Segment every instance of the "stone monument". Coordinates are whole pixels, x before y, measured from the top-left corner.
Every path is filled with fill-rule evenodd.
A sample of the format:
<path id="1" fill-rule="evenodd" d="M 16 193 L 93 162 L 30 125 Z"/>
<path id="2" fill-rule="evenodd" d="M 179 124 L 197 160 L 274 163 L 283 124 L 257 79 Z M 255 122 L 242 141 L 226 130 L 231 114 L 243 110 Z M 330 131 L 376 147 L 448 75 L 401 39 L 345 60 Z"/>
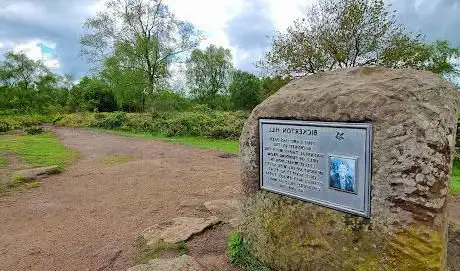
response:
<path id="1" fill-rule="evenodd" d="M 447 220 L 446 202 L 448 195 L 456 127 L 456 112 L 460 100 L 454 86 L 433 73 L 408 69 L 396 70 L 380 68 L 355 68 L 315 74 L 291 82 L 255 108 L 245 124 L 240 140 L 242 179 L 245 198 L 242 210 L 241 232 L 255 256 L 274 270 L 443 270 L 446 264 Z"/>

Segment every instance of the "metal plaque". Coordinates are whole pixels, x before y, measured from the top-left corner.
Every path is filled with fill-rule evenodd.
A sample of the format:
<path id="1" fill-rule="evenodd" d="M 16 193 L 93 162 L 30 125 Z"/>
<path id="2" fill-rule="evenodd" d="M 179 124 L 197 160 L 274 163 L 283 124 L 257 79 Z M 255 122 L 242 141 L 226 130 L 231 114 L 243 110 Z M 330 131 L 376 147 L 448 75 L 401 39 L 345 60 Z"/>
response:
<path id="1" fill-rule="evenodd" d="M 261 189 L 311 202 L 332 208 L 366 217 L 370 216 L 371 153 L 371 135 L 372 129 L 370 123 L 331 122 L 259 119 L 260 145 L 260 185 Z"/>

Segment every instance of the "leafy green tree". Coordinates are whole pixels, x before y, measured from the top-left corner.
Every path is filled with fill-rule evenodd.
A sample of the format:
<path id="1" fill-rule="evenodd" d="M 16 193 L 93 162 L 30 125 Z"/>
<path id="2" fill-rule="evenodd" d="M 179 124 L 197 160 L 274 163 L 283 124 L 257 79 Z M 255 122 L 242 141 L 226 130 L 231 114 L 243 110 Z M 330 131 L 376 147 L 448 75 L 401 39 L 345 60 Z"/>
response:
<path id="1" fill-rule="evenodd" d="M 117 106 L 115 98 L 112 92 L 107 84 L 103 81 L 99 79 L 95 78 L 91 78 L 84 76 L 79 82 L 79 83 L 72 87 L 71 91 L 70 91 L 72 99 L 71 97 L 69 104 L 70 108 L 74 111 L 80 111 L 82 110 L 94 112 L 111 112 L 117 110 Z"/>
<path id="2" fill-rule="evenodd" d="M 271 77 L 263 77 L 261 80 L 261 90 L 262 98 L 265 99 L 273 94 L 277 91 L 282 87 L 291 81 L 292 79 L 291 77 L 273 76 Z"/>
<path id="3" fill-rule="evenodd" d="M 127 111 L 144 111 L 148 97 L 152 92 L 150 88 L 151 85 L 147 75 L 139 64 L 142 63 L 143 41 L 139 38 L 136 44 L 133 45 L 127 42 L 119 42 L 115 44 L 114 53 L 104 61 L 104 64 L 100 73 L 102 78 L 107 81 L 115 96 L 117 101 L 121 108 Z M 160 86 L 160 82 L 164 82 L 164 79 L 167 75 L 167 64 L 165 61 L 162 65 L 161 73 L 158 65 L 155 80 L 156 91 Z"/>
<path id="4" fill-rule="evenodd" d="M 395 11 L 391 11 L 383 0 L 319 0 L 308 10 L 306 18 L 296 21 L 287 29 L 286 33 L 277 33 L 273 39 L 271 49 L 257 65 L 269 73 L 277 75 L 300 76 L 338 68 L 361 66 L 410 67 L 418 69 L 425 69 L 444 74 L 452 73 L 455 69 L 450 59 L 458 55 L 458 49 L 449 48 L 449 44 L 443 41 L 430 45 L 424 44 L 422 36 L 409 33 L 395 21 Z"/>
<path id="5" fill-rule="evenodd" d="M 0 90 L 1 88 L 0 103 L 1 107 L 5 109 L 13 109 L 25 112 L 34 112 L 43 113 L 58 110 L 62 105 L 66 103 L 66 90 L 59 86 L 60 81 L 60 77 L 52 73 L 39 61 L 35 61 L 28 58 L 25 54 L 21 53 L 7 52 L 5 56 L 4 60 L 0 62 Z"/>
<path id="6" fill-rule="evenodd" d="M 191 93 L 195 95 L 199 99 L 212 99 L 218 94 L 225 94 L 227 90 L 233 68 L 231 51 L 222 47 L 217 47 L 214 45 L 210 45 L 204 50 L 198 49 L 194 49 L 186 63 L 187 67 L 186 74 L 188 83 L 191 89 Z"/>
<path id="7" fill-rule="evenodd" d="M 232 82 L 229 87 L 230 93 L 230 100 L 234 108 L 234 109 L 251 110 L 258 104 L 262 101 L 261 96 L 261 83 L 259 79 L 254 75 L 250 73 L 242 71 L 236 71 L 233 75 Z"/>
<path id="8" fill-rule="evenodd" d="M 393 68 L 405 68 L 412 67 L 412 68 L 428 70 L 448 77 L 460 76 L 460 69 L 456 63 L 455 60 L 460 57 L 460 49 L 451 47 L 448 41 L 444 40 L 439 40 L 429 44 L 421 42 L 412 42 L 402 38 L 396 38 L 392 43 L 397 43 L 394 48 L 383 53 L 380 65 Z"/>
<path id="9" fill-rule="evenodd" d="M 121 86 L 129 80 L 134 84 L 135 80 L 140 80 L 141 88 L 132 87 L 123 92 L 116 91 L 118 97 L 140 99 L 141 110 L 145 109 L 145 96 L 140 92 L 150 93 L 161 88 L 157 87 L 168 74 L 167 70 L 170 63 L 181 60 L 183 53 L 195 47 L 201 39 L 201 35 L 190 23 L 178 20 L 161 0 L 108 0 L 106 4 L 106 9 L 86 21 L 84 25 L 86 32 L 81 41 L 82 53 L 89 58 L 90 62 L 106 66 L 112 73 L 105 77 L 112 81 L 118 76 L 127 76 L 122 84 L 117 81 L 110 84 Z M 137 89 L 137 93 L 131 95 L 124 92 Z"/>
<path id="10" fill-rule="evenodd" d="M 24 88 L 30 88 L 34 82 L 38 80 L 39 76 L 50 73 L 43 64 L 39 61 L 35 61 L 30 59 L 23 53 L 6 52 L 3 62 L 2 60 L 1 68 L 0 79 L 3 85 L 9 86 L 14 84 L 16 85 L 20 85 Z"/>

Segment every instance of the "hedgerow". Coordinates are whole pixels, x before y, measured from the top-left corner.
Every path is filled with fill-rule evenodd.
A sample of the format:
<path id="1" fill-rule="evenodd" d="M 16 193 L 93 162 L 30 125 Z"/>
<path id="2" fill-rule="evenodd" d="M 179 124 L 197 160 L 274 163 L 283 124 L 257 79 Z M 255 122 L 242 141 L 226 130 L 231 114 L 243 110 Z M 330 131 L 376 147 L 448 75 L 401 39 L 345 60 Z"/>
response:
<path id="1" fill-rule="evenodd" d="M 118 112 L 108 113 L 79 113 L 63 115 L 55 118 L 54 124 L 64 126 L 112 129 L 126 131 L 159 134 L 163 134 L 167 136 L 199 136 L 220 139 L 238 139 L 245 121 L 248 116 L 246 112 L 240 111 L 214 111 L 203 108 L 198 108 L 193 111 L 175 112 L 159 112 L 148 114 Z"/>

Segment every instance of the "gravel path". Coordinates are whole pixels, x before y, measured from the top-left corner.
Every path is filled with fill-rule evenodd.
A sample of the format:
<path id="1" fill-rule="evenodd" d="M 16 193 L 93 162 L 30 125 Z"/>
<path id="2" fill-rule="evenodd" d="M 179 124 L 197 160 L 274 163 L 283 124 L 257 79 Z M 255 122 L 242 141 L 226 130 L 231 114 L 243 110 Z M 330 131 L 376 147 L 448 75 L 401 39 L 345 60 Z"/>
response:
<path id="1" fill-rule="evenodd" d="M 41 187 L 0 199 L 0 270 L 124 270 L 133 265 L 134 241 L 142 230 L 154 224 L 168 221 L 177 216 L 203 216 L 210 215 L 206 211 L 190 203 L 238 196 L 238 158 L 220 158 L 222 153 L 156 141 L 118 136 L 99 132 L 68 128 L 53 128 L 54 132 L 65 145 L 80 152 L 80 158 L 62 173 L 43 180 Z M 208 248 L 205 255 L 200 255 L 199 247 L 192 253 L 199 258 L 207 259 L 219 269 L 226 269 L 223 243 L 224 233 L 209 232 L 213 236 L 217 236 L 214 244 L 222 244 L 211 252 Z M 115 164 L 107 164 L 104 159 L 115 155 L 130 157 L 131 161 Z M 206 247 L 212 246 L 213 240 Z"/>

